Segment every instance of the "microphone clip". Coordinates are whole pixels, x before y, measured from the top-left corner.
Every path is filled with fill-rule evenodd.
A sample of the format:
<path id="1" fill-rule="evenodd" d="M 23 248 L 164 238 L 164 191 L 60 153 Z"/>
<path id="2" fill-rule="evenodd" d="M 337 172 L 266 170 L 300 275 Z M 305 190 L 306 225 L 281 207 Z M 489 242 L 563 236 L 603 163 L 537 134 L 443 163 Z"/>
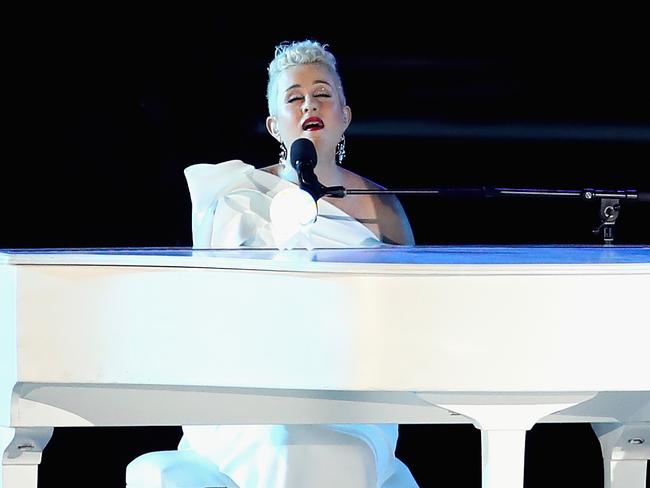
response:
<path id="1" fill-rule="evenodd" d="M 613 244 L 614 240 L 615 223 L 619 215 L 620 205 L 620 200 L 616 198 L 600 198 L 600 210 L 599 214 L 601 223 L 597 228 L 592 231 L 594 235 L 602 235 L 603 242 L 607 245 Z"/>

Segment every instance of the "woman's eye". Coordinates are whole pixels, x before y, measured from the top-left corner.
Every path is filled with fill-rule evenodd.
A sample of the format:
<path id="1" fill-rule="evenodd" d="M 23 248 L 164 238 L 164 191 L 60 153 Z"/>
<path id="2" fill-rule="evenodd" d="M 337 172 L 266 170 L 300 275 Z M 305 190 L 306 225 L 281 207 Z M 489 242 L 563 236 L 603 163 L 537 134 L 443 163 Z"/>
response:
<path id="1" fill-rule="evenodd" d="M 330 97 L 332 96 L 328 93 L 318 93 L 313 96 L 317 97 Z"/>
<path id="2" fill-rule="evenodd" d="M 291 96 L 287 101 L 287 103 L 291 103 L 297 100 L 300 100 L 304 97 L 298 96 Z"/>

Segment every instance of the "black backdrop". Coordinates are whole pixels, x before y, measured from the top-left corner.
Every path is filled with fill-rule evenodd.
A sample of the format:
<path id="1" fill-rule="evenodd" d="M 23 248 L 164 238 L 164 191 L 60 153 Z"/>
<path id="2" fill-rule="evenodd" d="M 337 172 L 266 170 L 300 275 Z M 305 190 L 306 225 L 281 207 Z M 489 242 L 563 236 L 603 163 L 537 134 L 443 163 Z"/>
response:
<path id="1" fill-rule="evenodd" d="M 549 21 L 534 26 L 527 15 L 498 23 L 417 14 L 357 20 L 335 15 L 328 27 L 321 26 L 328 13 L 316 6 L 284 7 L 262 22 L 213 14 L 173 15 L 77 12 L 19 16 L 12 27 L 6 66 L 10 82 L 5 94 L 8 143 L 2 173 L 0 248 L 53 247 L 191 246 L 190 205 L 182 170 L 191 163 L 240 159 L 260 167 L 275 162 L 278 147 L 264 131 L 266 67 L 277 42 L 308 37 L 329 43 L 337 58 L 354 120 L 348 134 L 346 167 L 391 188 L 490 186 L 650 190 L 647 171 L 650 142 L 647 54 L 641 29 L 627 19 L 577 23 Z M 410 217 L 418 244 L 599 244 L 591 232 L 598 222 L 596 205 L 568 200 L 471 200 L 406 197 L 401 199 Z M 174 448 L 180 436 L 179 427 L 57 429 L 43 457 L 39 486 L 121 486 L 125 464 L 141 452 Z M 526 486 L 602 486 L 602 469 L 598 442 L 588 425 L 538 425 L 527 435 Z M 434 486 L 439 476 L 451 475 L 459 486 L 480 486 L 480 434 L 472 426 L 402 426 L 399 454 L 409 464 L 422 487 Z M 617 227 L 618 244 L 650 243 L 650 205 L 624 203 Z M 82 463 L 94 473 L 92 482 L 77 469 Z"/>

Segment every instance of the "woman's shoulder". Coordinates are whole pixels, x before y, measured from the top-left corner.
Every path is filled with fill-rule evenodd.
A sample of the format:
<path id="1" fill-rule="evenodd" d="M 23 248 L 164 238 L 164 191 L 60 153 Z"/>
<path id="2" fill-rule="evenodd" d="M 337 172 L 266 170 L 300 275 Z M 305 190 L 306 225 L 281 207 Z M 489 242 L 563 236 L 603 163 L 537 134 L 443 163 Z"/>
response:
<path id="1" fill-rule="evenodd" d="M 185 168 L 184 173 L 193 203 L 198 203 L 200 207 L 213 204 L 216 199 L 220 198 L 234 189 L 252 187 L 249 175 L 254 171 L 254 167 L 239 160 L 232 160 L 214 164 L 212 163 L 199 163 L 193 164 Z"/>
<path id="2" fill-rule="evenodd" d="M 187 175 L 231 172 L 239 172 L 249 170 L 253 168 L 253 166 L 245 163 L 241 160 L 236 159 L 234 160 L 230 160 L 217 163 L 194 163 L 188 166 L 184 169 L 184 173 Z"/>
<path id="3" fill-rule="evenodd" d="M 271 174 L 278 176 L 277 167 L 278 165 L 257 169 L 254 165 L 245 163 L 241 160 L 231 160 L 217 163 L 198 163 L 187 166 L 184 170 L 184 174 L 190 187 L 213 189 L 228 188 L 240 184 L 245 186 L 254 185 L 265 187 L 273 183 L 274 179 Z"/>
<path id="4" fill-rule="evenodd" d="M 345 183 L 344 186 L 350 188 L 375 189 L 385 189 L 385 188 L 371 180 L 365 177 L 355 173 L 345 168 L 340 168 L 343 172 L 344 179 Z"/>
<path id="5" fill-rule="evenodd" d="M 407 216 L 397 196 L 390 194 L 385 194 L 381 195 L 371 195 L 367 196 L 368 204 L 374 209 L 373 212 L 376 216 L 376 220 L 383 240 L 391 243 L 413 245 L 414 241 L 412 230 Z M 352 188 L 380 190 L 386 190 L 386 188 L 372 180 L 347 170 L 345 188 Z"/>

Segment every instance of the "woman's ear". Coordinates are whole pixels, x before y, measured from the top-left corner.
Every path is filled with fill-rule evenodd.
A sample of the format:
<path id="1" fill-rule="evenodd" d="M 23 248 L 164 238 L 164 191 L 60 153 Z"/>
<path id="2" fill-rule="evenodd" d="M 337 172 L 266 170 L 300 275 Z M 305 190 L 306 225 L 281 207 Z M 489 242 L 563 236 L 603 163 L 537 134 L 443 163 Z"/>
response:
<path id="1" fill-rule="evenodd" d="M 346 105 L 343 109 L 343 120 L 347 129 L 351 121 L 352 116 L 350 107 Z"/>
<path id="2" fill-rule="evenodd" d="M 279 142 L 281 142 L 278 126 L 276 118 L 272 116 L 268 116 L 266 120 L 266 127 L 268 132 Z"/>

